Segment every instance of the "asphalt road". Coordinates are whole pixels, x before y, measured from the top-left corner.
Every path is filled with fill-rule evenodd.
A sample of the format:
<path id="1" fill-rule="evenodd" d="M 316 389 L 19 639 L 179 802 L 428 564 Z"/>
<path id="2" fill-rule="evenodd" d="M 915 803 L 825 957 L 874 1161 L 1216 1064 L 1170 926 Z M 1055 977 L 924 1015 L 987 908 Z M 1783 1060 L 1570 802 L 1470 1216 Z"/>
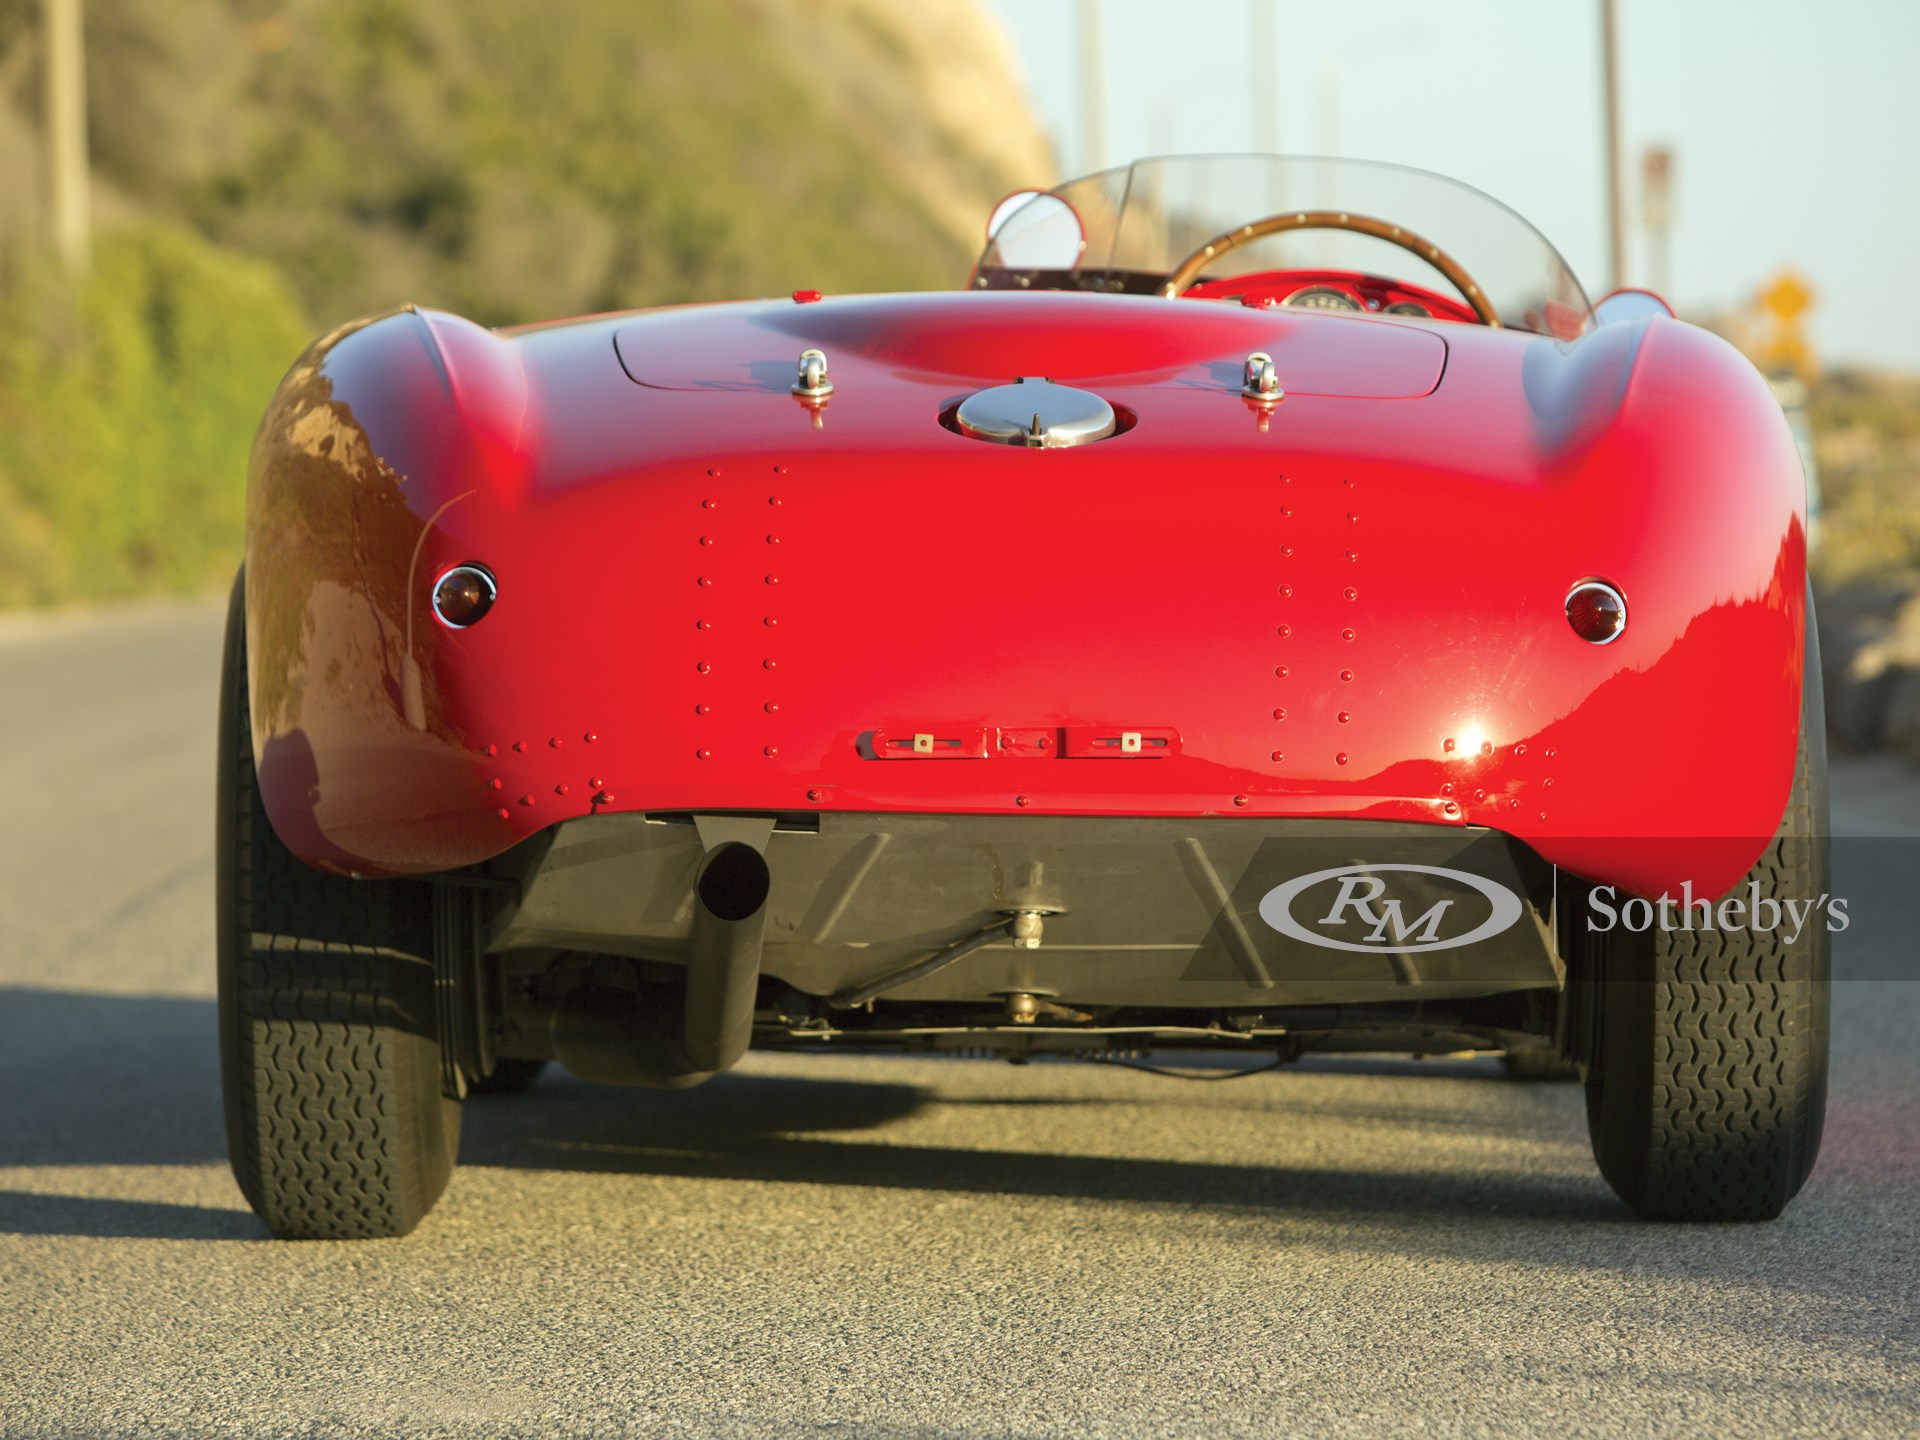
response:
<path id="1" fill-rule="evenodd" d="M 1084 1065 L 752 1057 L 740 1071 L 686 1094 L 598 1090 L 551 1074 L 525 1096 L 470 1104 L 461 1167 L 440 1207 L 411 1239 L 360 1245 L 272 1243 L 245 1209 L 225 1163 L 217 1088 L 210 916 L 213 713 L 220 617 L 203 604 L 0 633 L 0 1435 L 581 1435 L 1168 1436 L 1920 1435 L 1920 985 L 1912 982 L 1913 845 L 1852 846 L 1837 877 L 1858 921 L 1840 940 L 1832 1104 L 1820 1169 L 1783 1220 L 1760 1228 L 1648 1228 L 1628 1218 L 1593 1172 L 1575 1088 L 1508 1083 L 1487 1062 L 1325 1062 L 1214 1086 Z M 1842 827 L 1920 834 L 1920 778 L 1890 763 L 1842 768 L 1836 783 Z"/>

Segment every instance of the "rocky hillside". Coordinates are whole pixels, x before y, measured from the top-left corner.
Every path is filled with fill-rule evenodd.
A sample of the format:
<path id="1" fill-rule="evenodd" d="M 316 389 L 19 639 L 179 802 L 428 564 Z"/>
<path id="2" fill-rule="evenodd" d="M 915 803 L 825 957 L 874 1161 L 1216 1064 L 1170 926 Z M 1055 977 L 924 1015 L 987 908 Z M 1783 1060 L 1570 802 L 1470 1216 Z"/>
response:
<path id="1" fill-rule="evenodd" d="M 803 286 L 833 291 L 955 287 L 963 280 L 991 205 L 1010 188 L 1055 179 L 1050 154 L 1020 91 L 1006 36 L 976 0 L 700 0 L 87 0 L 88 86 L 99 260 L 83 285 L 68 284 L 45 257 L 46 205 L 40 154 L 39 0 L 0 0 L 0 564 L 0 605 L 201 585 L 229 570 L 237 552 L 240 486 L 249 438 L 269 392 L 308 334 L 408 299 L 498 323 L 649 304 L 781 294 Z"/>
<path id="2" fill-rule="evenodd" d="M 91 136 L 107 214 L 177 216 L 214 242 L 270 260 L 287 276 L 319 324 L 412 297 L 494 322 L 634 304 L 779 292 L 804 284 L 834 289 L 953 285 L 963 272 L 988 207 L 1011 186 L 1049 180 L 1051 160 L 1016 83 L 1004 34 L 973 0 L 823 0 L 800 7 L 777 0 L 543 0 L 169 0 L 164 4 L 95 3 L 88 7 Z M 37 223 L 38 171 L 29 135 L 38 112 L 37 0 L 0 0 L 0 177 L 12 229 Z"/>

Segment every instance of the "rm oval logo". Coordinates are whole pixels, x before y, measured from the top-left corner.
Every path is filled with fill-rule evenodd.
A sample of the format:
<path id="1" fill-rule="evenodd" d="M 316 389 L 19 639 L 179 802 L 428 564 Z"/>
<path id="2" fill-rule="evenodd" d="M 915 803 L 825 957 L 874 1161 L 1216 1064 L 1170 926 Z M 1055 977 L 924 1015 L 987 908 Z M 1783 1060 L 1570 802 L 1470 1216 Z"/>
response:
<path id="1" fill-rule="evenodd" d="M 1258 911 L 1263 921 L 1277 932 L 1318 947 L 1350 951 L 1420 953 L 1463 947 L 1503 933 L 1521 917 L 1524 908 L 1518 896 L 1499 882 L 1467 872 L 1436 866 L 1386 863 L 1337 867 L 1302 875 L 1272 889 L 1261 900 Z M 1389 884 L 1382 876 L 1396 873 L 1428 876 L 1472 892 L 1486 901 L 1491 913 L 1465 933 L 1447 934 L 1464 918 L 1456 908 L 1462 900 L 1434 893 L 1434 885 L 1422 886 L 1429 906 L 1409 918 L 1404 899 L 1388 896 Z M 1325 898 L 1315 894 L 1308 905 L 1299 902 L 1318 887 L 1325 887 Z M 1311 924 L 1295 917 L 1296 906 L 1311 914 Z M 1360 940 L 1340 938 L 1342 933 L 1360 933 Z"/>

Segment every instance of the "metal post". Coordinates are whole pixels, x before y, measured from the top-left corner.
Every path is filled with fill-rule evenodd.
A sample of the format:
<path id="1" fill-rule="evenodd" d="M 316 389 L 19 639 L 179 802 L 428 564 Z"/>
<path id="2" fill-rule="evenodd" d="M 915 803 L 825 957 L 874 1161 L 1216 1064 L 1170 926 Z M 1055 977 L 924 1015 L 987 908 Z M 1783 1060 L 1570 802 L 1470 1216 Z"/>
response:
<path id="1" fill-rule="evenodd" d="M 1624 238 L 1619 150 L 1620 139 L 1615 0 L 1600 0 L 1601 8 L 1604 83 L 1605 155 L 1607 178 L 1609 289 L 1618 287 L 1625 281 Z"/>
<path id="2" fill-rule="evenodd" d="M 1642 219 L 1647 235 L 1645 265 L 1649 287 L 1671 302 L 1670 279 L 1670 241 L 1673 206 L 1673 152 L 1669 146 L 1655 145 L 1647 148 L 1642 157 Z"/>
<path id="3" fill-rule="evenodd" d="M 1321 58 L 1316 64 L 1314 91 L 1315 106 L 1314 127 L 1314 151 L 1319 156 L 1337 158 L 1343 152 L 1340 131 L 1344 62 L 1337 56 Z M 1335 268 L 1341 245 L 1341 235 L 1331 230 L 1321 232 L 1318 244 L 1321 262 L 1324 268 Z M 1324 171 L 1325 203 L 1329 208 L 1338 208 L 1338 167 L 1329 167 Z"/>
<path id="4" fill-rule="evenodd" d="M 1256 153 L 1279 153 L 1276 11 L 1275 0 L 1249 0 L 1249 79 L 1250 133 L 1252 148 Z"/>
<path id="5" fill-rule="evenodd" d="M 1340 119 L 1344 64 L 1338 57 L 1324 57 L 1315 64 L 1315 154 L 1337 158 L 1341 153 Z"/>
<path id="6" fill-rule="evenodd" d="M 84 270 L 90 258 L 90 201 L 86 114 L 83 25 L 80 0 L 43 0 L 45 63 L 46 125 L 54 242 L 62 261 L 73 272 Z"/>
<path id="7" fill-rule="evenodd" d="M 1100 0 L 1078 0 L 1079 85 L 1082 173 L 1091 173 L 1105 166 L 1105 105 L 1100 32 Z"/>

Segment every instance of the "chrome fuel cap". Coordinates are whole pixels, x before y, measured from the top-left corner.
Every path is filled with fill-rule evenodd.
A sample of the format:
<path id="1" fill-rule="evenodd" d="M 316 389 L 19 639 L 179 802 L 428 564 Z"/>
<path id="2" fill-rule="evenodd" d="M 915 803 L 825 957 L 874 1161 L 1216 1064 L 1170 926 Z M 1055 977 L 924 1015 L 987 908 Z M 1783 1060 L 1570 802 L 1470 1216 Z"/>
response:
<path id="1" fill-rule="evenodd" d="M 1040 448 L 1066 447 L 1102 439 L 1115 433 L 1116 417 L 1112 406 L 1101 397 L 1085 391 L 1056 384 L 1042 377 L 1027 377 L 1010 384 L 979 391 L 961 403 L 953 419 L 961 433 L 983 441 Z"/>

